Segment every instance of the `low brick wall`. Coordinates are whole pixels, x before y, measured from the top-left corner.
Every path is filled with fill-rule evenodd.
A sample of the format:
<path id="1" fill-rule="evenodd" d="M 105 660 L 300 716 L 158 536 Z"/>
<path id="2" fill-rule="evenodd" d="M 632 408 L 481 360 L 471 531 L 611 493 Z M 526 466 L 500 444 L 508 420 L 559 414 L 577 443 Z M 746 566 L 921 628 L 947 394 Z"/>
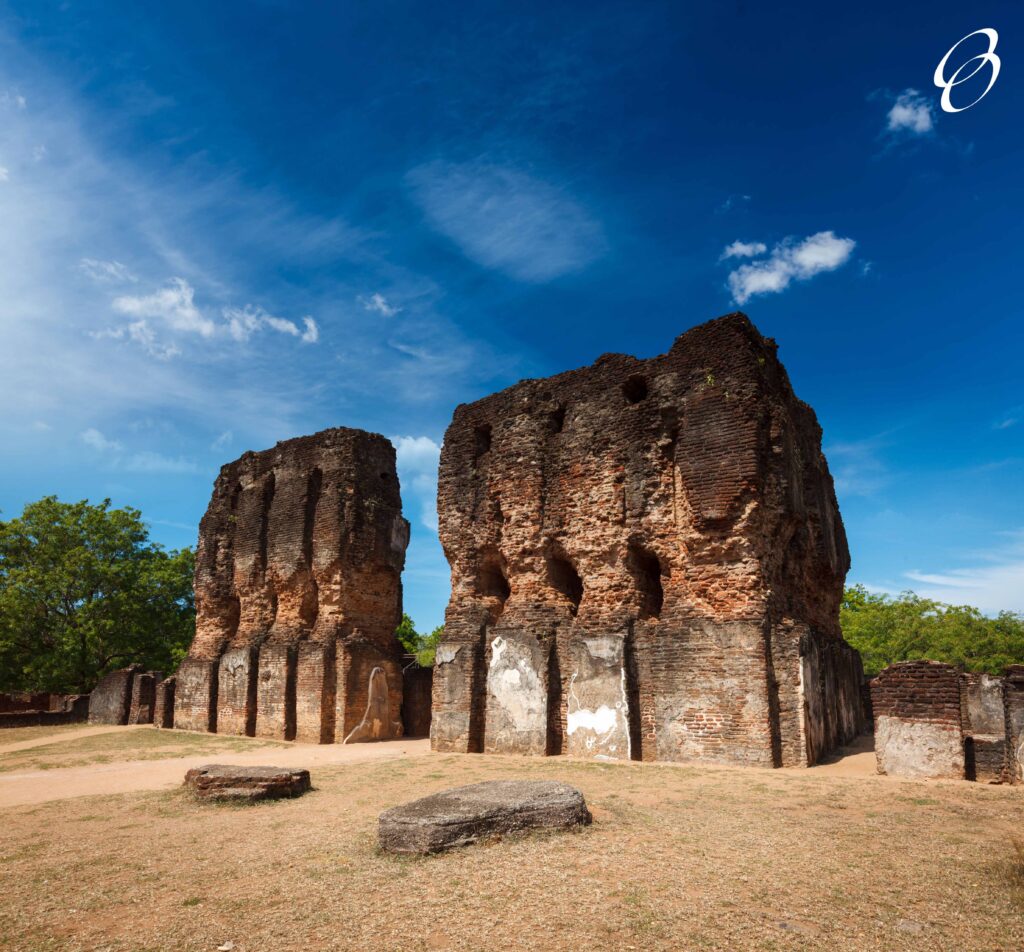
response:
<path id="1" fill-rule="evenodd" d="M 875 747 L 879 773 L 897 776 L 962 778 L 966 775 L 962 724 L 960 671 L 952 665 L 928 661 L 913 661 L 891 665 L 871 682 L 871 697 L 875 726 Z"/>
<path id="2" fill-rule="evenodd" d="M 87 718 L 87 709 L 83 710 L 58 711 L 27 711 L 0 713 L 0 729 L 39 726 L 51 726 L 85 722 Z"/>

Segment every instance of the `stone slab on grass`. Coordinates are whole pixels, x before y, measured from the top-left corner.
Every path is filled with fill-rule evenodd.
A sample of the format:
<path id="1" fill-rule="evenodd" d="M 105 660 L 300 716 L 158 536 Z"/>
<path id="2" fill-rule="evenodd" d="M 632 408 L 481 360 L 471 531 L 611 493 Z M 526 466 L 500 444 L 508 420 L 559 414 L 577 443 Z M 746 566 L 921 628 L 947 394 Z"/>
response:
<path id="1" fill-rule="evenodd" d="M 581 792 L 568 784 L 555 781 L 500 780 L 483 782 L 451 789 L 387 810 L 379 816 L 379 843 L 383 850 L 395 853 L 433 853 L 468 844 L 486 836 L 535 829 L 567 829 L 592 823 L 592 817 Z"/>
<path id="2" fill-rule="evenodd" d="M 311 789 L 309 770 L 262 766 L 205 765 L 188 771 L 185 778 L 185 786 L 198 798 L 212 801 L 235 800 L 258 800 L 297 797 Z"/>

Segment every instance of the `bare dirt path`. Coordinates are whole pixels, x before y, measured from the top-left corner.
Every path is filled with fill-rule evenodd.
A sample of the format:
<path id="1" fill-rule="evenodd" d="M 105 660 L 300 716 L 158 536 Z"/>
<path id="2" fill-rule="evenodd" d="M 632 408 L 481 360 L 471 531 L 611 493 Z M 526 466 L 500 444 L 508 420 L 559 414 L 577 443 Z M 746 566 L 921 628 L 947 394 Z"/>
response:
<path id="1" fill-rule="evenodd" d="M 210 763 L 241 765 L 265 764 L 284 767 L 301 767 L 313 771 L 319 766 L 352 764 L 429 755 L 429 739 L 412 739 L 348 745 L 318 745 L 298 744 L 267 746 L 254 738 L 251 747 L 241 751 L 217 751 L 158 760 L 127 760 L 67 768 L 0 773 L 0 808 L 82 797 L 174 788 L 180 786 L 188 769 Z M 89 733 L 154 729 L 149 727 L 111 727 L 90 729 Z M 45 743 L 88 736 L 84 731 L 68 735 L 57 735 Z M 25 741 L 26 745 L 37 746 L 36 741 Z"/>

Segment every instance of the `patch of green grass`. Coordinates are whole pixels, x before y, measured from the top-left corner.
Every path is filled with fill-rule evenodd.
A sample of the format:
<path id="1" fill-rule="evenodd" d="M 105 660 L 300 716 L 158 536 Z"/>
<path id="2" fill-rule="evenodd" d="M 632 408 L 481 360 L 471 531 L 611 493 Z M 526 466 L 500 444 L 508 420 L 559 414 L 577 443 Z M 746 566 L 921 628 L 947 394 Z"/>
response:
<path id="1" fill-rule="evenodd" d="M 127 728 L 120 731 L 69 739 L 3 755 L 0 761 L 0 773 L 21 770 L 44 770 L 100 764 L 129 760 L 151 760 L 193 756 L 198 754 L 235 753 L 251 749 L 254 744 L 269 747 L 286 747 L 285 743 L 268 740 L 157 729 Z"/>

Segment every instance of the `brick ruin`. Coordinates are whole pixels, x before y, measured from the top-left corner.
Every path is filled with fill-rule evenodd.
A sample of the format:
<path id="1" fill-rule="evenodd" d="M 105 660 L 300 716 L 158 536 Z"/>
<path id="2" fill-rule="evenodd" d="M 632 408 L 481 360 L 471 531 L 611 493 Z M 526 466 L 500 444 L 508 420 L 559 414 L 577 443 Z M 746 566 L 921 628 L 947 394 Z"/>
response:
<path id="1" fill-rule="evenodd" d="M 444 751 L 499 751 L 675 761 L 688 759 L 767 766 L 810 765 L 864 727 L 860 657 L 841 637 L 837 614 L 850 557 L 815 414 L 795 397 L 772 340 L 763 338 L 744 315 L 732 313 L 683 334 L 666 354 L 647 360 L 610 353 L 586 368 L 518 385 L 456 410 L 442 450 L 438 496 L 441 540 L 452 569 L 452 592 L 434 672 L 432 747 Z"/>
<path id="2" fill-rule="evenodd" d="M 143 670 L 142 665 L 134 664 L 126 668 L 113 671 L 104 676 L 89 695 L 88 712 L 88 722 L 94 724 L 121 725 L 149 724 L 154 722 L 156 687 L 163 677 L 161 672 Z"/>
<path id="3" fill-rule="evenodd" d="M 15 692 L 13 693 L 0 693 L 0 729 L 34 726 L 49 726 L 84 722 L 88 719 L 89 703 L 89 695 L 65 694 L 50 692 Z"/>
<path id="4" fill-rule="evenodd" d="M 920 659 L 891 665 L 870 682 L 874 716 L 876 757 L 880 773 L 898 776 L 964 779 L 995 783 L 1024 781 L 1024 666 L 1010 666 L 1002 677 L 963 671 L 952 665 Z"/>
<path id="5" fill-rule="evenodd" d="M 279 443 L 268 451 L 247 454 L 222 468 L 200 528 L 195 587 L 197 615 L 195 639 L 171 686 L 157 696 L 163 717 L 170 696 L 175 728 L 320 743 L 401 736 L 401 648 L 394 635 L 401 613 L 401 578 L 410 526 L 402 517 L 394 448 L 384 437 L 349 428 L 337 428 Z"/>

